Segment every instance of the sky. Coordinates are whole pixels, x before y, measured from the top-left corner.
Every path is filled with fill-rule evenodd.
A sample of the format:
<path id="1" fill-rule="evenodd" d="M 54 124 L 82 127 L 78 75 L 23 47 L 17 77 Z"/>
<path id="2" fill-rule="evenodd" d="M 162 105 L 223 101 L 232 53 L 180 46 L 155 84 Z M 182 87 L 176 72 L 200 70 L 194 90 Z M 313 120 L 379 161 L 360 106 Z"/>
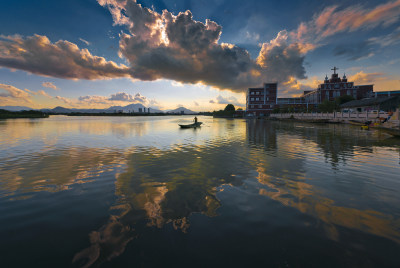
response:
<path id="1" fill-rule="evenodd" d="M 147 107 L 166 110 L 183 106 L 195 111 L 209 111 L 223 109 L 229 102 L 238 107 L 244 107 L 247 87 L 257 87 L 269 82 L 278 82 L 278 97 L 300 96 L 304 90 L 314 90 L 335 65 L 341 77 L 345 73 L 349 80 L 359 84 L 374 84 L 374 91 L 400 90 L 400 1 L 365 0 L 361 1 L 326 0 L 282 1 L 190 0 L 186 1 L 148 0 L 34 0 L 4 1 L 0 10 L 0 106 L 27 106 L 33 108 L 52 108 L 59 106 L 74 108 L 106 108 L 116 105 L 124 106 L 133 103 L 141 103 Z"/>

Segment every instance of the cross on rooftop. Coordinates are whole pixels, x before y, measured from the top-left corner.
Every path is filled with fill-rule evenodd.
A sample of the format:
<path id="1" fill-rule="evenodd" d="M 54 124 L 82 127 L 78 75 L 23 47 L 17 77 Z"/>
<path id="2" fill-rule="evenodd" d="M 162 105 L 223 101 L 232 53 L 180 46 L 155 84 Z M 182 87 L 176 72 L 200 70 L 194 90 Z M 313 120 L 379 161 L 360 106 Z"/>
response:
<path id="1" fill-rule="evenodd" d="M 336 67 L 335 67 L 332 69 L 330 70 L 334 70 L 334 74 L 336 74 L 336 70 L 340 69 Z"/>

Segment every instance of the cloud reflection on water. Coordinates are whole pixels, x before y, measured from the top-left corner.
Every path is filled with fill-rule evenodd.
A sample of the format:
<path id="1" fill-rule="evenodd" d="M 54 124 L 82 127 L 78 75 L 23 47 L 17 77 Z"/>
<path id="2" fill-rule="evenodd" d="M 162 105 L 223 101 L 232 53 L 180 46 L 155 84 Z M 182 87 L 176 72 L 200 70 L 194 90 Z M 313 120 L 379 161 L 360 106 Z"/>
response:
<path id="1" fill-rule="evenodd" d="M 222 185 L 227 185 L 256 193 L 316 219 L 326 231 L 326 236 L 335 241 L 341 240 L 343 227 L 400 242 L 398 208 L 399 198 L 392 189 L 396 189 L 396 181 L 386 180 L 383 188 L 377 176 L 384 174 L 389 179 L 398 168 L 400 142 L 389 141 L 385 138 L 344 126 L 321 125 L 309 125 L 274 122 L 214 119 L 204 119 L 205 126 L 198 130 L 179 131 L 176 126 L 176 118 L 142 122 L 123 122 L 130 119 L 66 119 L 60 122 L 44 121 L 34 123 L 8 124 L 0 130 L 12 137 L 15 150 L 9 161 L 4 153 L 0 158 L 5 159 L 0 166 L 1 197 L 18 198 L 28 198 L 41 191 L 55 192 L 73 189 L 77 183 L 94 183 L 108 172 L 114 175 L 115 194 L 117 201 L 111 205 L 107 221 L 99 224 L 99 228 L 89 233 L 90 245 L 82 250 L 78 250 L 73 260 L 77 264 L 84 266 L 97 265 L 121 255 L 132 240 L 145 236 L 143 228 L 163 228 L 167 225 L 182 232 L 190 232 L 192 213 L 200 213 L 210 217 L 223 217 L 218 210 L 225 204 L 217 197 Z M 28 136 L 40 143 L 26 147 Z M 257 181 L 251 188 L 244 188 L 245 183 L 253 179 Z M 22 151 L 24 145 L 29 154 Z"/>

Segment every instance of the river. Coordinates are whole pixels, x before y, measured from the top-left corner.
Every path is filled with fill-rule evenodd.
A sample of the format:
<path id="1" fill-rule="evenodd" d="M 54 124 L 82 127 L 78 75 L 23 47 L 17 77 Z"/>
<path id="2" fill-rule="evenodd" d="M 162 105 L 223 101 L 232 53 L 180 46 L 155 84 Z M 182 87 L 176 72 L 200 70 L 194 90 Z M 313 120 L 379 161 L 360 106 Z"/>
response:
<path id="1" fill-rule="evenodd" d="M 216 119 L 199 116 L 203 127 L 195 129 L 179 129 L 178 123 L 191 123 L 192 116 L 94 117 L 52 116 L 46 119 L 17 119 L 0 121 L 0 267 L 7 267 L 279 267 L 400 267 L 400 140 L 374 130 L 366 131 L 350 125 L 314 124 L 235 119 Z"/>

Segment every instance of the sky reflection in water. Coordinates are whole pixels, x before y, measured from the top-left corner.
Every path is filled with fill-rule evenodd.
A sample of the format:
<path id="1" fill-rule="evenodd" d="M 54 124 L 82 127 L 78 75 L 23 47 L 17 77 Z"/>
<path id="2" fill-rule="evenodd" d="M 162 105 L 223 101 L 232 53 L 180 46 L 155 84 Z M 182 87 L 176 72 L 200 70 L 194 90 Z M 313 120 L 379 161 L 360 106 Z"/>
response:
<path id="1" fill-rule="evenodd" d="M 269 264 L 273 266 L 288 265 L 398 265 L 395 252 L 400 249 L 399 166 L 400 141 L 379 133 L 341 125 L 313 125 L 293 123 L 216 119 L 201 116 L 204 126 L 199 129 L 179 129 L 177 123 L 190 121 L 192 117 L 72 117 L 55 116 L 44 120 L 8 120 L 0 123 L 0 234 L 4 239 L 0 249 L 5 255 L 4 261 L 8 266 L 34 263 L 38 266 L 106 266 L 136 264 L 147 266 L 172 264 L 185 266 L 196 258 L 199 266 L 213 264 Z M 63 251 L 53 248 L 54 244 L 62 245 Z M 25 261 L 17 258 L 21 252 L 26 256 Z"/>

